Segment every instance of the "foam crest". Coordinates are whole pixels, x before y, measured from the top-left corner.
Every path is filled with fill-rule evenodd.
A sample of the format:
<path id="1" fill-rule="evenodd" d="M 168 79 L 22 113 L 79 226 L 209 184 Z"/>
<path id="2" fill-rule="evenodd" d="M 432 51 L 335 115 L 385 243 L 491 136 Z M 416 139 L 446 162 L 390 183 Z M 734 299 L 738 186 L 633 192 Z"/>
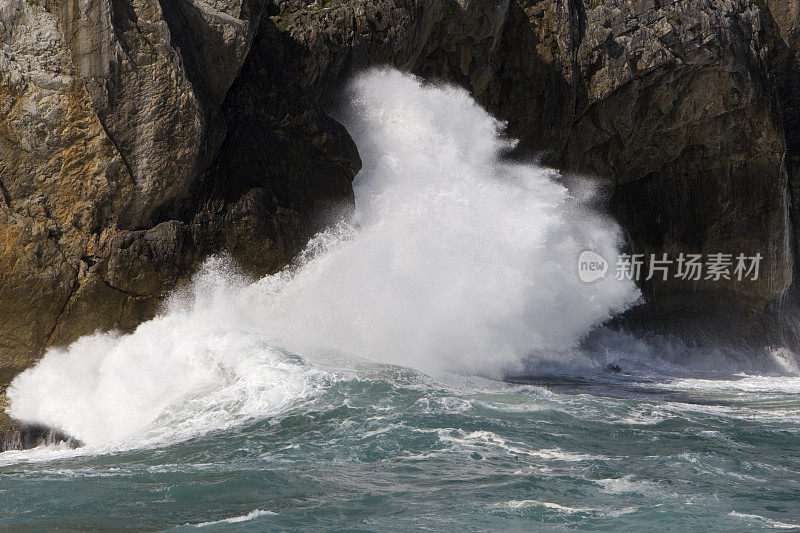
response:
<path id="1" fill-rule="evenodd" d="M 489 115 L 463 90 L 447 86 L 425 85 L 415 77 L 382 69 L 359 77 L 350 88 L 349 108 L 343 119 L 361 151 L 364 166 L 355 183 L 357 224 L 326 233 L 311 245 L 318 253 L 276 290 L 276 278 L 266 278 L 252 288 L 277 297 L 265 321 L 284 345 L 298 352 L 335 350 L 431 372 L 454 371 L 498 377 L 516 368 L 524 357 L 571 349 L 592 326 L 623 310 L 639 297 L 633 283 L 606 279 L 590 284 L 580 282 L 576 271 L 577 257 L 587 248 L 612 257 L 620 241 L 619 226 L 570 194 L 559 182 L 559 173 L 537 165 L 510 162 L 503 156 L 514 144 L 502 135 L 504 125 Z"/>
<path id="2" fill-rule="evenodd" d="M 88 443 L 119 442 L 138 434 L 154 441 L 183 438 L 253 418 L 282 412 L 318 391 L 328 377 L 291 353 L 302 354 L 306 360 L 336 354 L 413 367 L 429 373 L 446 372 L 499 376 L 520 366 L 523 359 L 574 348 L 588 330 L 634 302 L 639 294 L 632 283 L 605 279 L 588 285 L 578 280 L 576 258 L 587 248 L 611 258 L 620 242 L 620 228 L 560 185 L 558 172 L 532 164 L 509 162 L 504 156 L 514 143 L 503 136 L 503 124 L 489 115 L 463 90 L 447 86 L 425 85 L 415 77 L 384 69 L 358 77 L 348 93 L 349 105 L 342 118 L 361 150 L 364 168 L 355 181 L 357 217 L 317 236 L 293 269 L 250 283 L 221 258 L 209 261 L 189 288 L 173 296 L 165 312 L 130 335 L 98 334 L 82 339 L 65 349 L 49 350 L 39 364 L 16 378 L 8 392 L 13 416 L 61 428 Z"/>
<path id="3" fill-rule="evenodd" d="M 241 280 L 225 260 L 215 259 L 205 265 L 185 295 L 176 295 L 164 314 L 142 325 L 131 335 L 105 333 L 84 337 L 65 349 L 50 350 L 38 365 L 17 377 L 8 390 L 11 416 L 60 428 L 91 446 L 115 441 L 121 447 L 152 442 L 179 441 L 210 430 L 221 429 L 246 420 L 278 413 L 313 393 L 327 379 L 324 373 L 306 366 L 300 359 L 277 350 L 245 315 L 245 309 L 236 300 L 242 289 Z M 128 437 L 134 437 L 134 443 L 125 443 Z"/>

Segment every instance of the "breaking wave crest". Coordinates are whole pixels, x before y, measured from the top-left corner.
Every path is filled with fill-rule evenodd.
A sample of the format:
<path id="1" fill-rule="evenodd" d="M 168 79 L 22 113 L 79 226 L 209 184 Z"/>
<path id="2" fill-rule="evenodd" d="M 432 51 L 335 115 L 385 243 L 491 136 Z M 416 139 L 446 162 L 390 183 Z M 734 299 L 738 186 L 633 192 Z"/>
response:
<path id="1" fill-rule="evenodd" d="M 348 93 L 349 106 L 343 119 L 361 151 L 364 168 L 355 181 L 356 217 L 318 235 L 294 267 L 253 282 L 241 274 L 223 257 L 208 261 L 188 288 L 172 296 L 161 315 L 129 334 L 97 333 L 62 349 L 50 349 L 38 365 L 19 376 L 8 390 L 12 416 L 57 427 L 92 445 L 133 438 L 157 441 L 182 438 L 285 411 L 312 397 L 336 376 L 319 361 L 352 358 L 411 367 L 430 374 L 451 373 L 498 377 L 521 369 L 525 360 L 570 352 L 590 329 L 634 303 L 640 296 L 632 282 L 603 279 L 590 284 L 580 282 L 575 266 L 582 249 L 613 257 L 620 242 L 620 227 L 588 205 L 589 190 L 569 193 L 556 172 L 533 163 L 510 162 L 504 157 L 515 143 L 503 136 L 504 124 L 490 116 L 463 90 L 448 86 L 426 85 L 412 76 L 382 69 L 357 77 Z"/>

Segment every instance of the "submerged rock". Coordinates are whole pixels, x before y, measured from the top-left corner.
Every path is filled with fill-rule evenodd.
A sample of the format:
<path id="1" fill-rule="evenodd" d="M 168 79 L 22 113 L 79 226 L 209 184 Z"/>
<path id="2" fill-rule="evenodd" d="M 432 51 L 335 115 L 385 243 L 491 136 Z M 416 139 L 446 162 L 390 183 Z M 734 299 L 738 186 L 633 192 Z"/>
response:
<path id="1" fill-rule="evenodd" d="M 28 424 L 11 418 L 2 411 L 6 406 L 5 394 L 0 394 L 0 453 L 10 450 L 21 450 L 34 448 L 43 445 L 62 445 L 76 448 L 84 445 L 79 441 L 58 430 L 35 424 Z"/>
<path id="2" fill-rule="evenodd" d="M 6 428 L 0 427 L 0 453 L 12 450 L 23 450 L 30 449 L 45 445 L 61 445 L 76 448 L 82 446 L 81 442 L 55 429 L 44 426 L 28 424 L 11 420 Z"/>

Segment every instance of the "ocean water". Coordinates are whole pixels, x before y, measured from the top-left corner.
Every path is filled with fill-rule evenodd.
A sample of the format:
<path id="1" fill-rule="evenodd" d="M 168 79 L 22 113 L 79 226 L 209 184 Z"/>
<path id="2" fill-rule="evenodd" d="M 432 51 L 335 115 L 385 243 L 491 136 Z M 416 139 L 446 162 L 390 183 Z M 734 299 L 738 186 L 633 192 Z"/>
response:
<path id="1" fill-rule="evenodd" d="M 326 384 L 315 396 L 292 402 L 280 414 L 171 444 L 153 444 L 130 450 L 41 450 L 0 454 L 0 526 L 40 529 L 219 530 L 513 530 L 517 531 L 579 529 L 626 531 L 800 529 L 800 464 L 796 450 L 800 428 L 800 378 L 748 377 L 725 379 L 646 379 L 627 376 L 597 376 L 583 380 L 550 379 L 544 384 L 511 384 L 475 379 L 446 385 L 399 366 L 367 366 L 356 372 L 319 376 Z M 303 364 L 287 355 L 287 364 Z"/>
<path id="2" fill-rule="evenodd" d="M 560 174 L 532 163 L 509 162 L 502 156 L 513 147 L 502 126 L 459 88 L 424 83 L 400 72 L 378 69 L 358 77 L 345 95 L 341 118 L 357 142 L 365 164 L 355 183 L 357 216 L 317 236 L 294 264 L 278 275 L 250 280 L 225 256 L 209 259 L 188 288 L 172 296 L 160 315 L 128 335 L 98 332 L 65 348 L 50 350 L 38 365 L 19 376 L 8 390 L 12 416 L 57 427 L 85 443 L 75 450 L 62 445 L 0 454 L 0 528 L 45 530 L 409 530 L 707 530 L 800 529 L 800 374 L 793 354 L 778 350 L 754 353 L 726 347 L 696 349 L 687 339 L 658 338 L 607 330 L 601 323 L 640 301 L 634 284 L 609 277 L 583 284 L 577 274 L 577 258 L 584 249 L 609 257 L 622 245 L 620 227 L 594 207 L 592 184 L 573 181 L 568 190 Z"/>

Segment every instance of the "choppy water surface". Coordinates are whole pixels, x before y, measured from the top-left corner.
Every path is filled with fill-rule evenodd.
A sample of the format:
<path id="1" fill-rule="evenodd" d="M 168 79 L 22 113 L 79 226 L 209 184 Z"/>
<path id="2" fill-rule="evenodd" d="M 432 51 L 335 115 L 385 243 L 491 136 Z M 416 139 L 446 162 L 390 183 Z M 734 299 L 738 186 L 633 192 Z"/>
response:
<path id="1" fill-rule="evenodd" d="M 681 379 L 651 380 L 618 375 L 579 380 L 548 379 L 545 386 L 469 380 L 447 386 L 398 367 L 362 367 L 357 374 L 328 372 L 327 385 L 315 396 L 297 402 L 281 414 L 176 444 L 122 452 L 40 450 L 0 454 L 0 525 L 42 528 L 215 529 L 343 529 L 514 530 L 579 528 L 624 530 L 800 528 L 800 379 L 744 377 L 722 380 Z"/>

